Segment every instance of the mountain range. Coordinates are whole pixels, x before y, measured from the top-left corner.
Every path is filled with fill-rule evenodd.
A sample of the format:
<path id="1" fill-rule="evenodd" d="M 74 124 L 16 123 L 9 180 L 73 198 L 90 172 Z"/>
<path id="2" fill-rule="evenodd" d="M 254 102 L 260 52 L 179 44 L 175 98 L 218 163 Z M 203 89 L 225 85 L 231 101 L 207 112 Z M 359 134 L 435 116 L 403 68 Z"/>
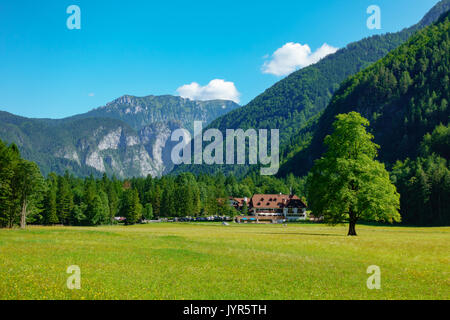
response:
<path id="1" fill-rule="evenodd" d="M 440 124 L 447 125 L 450 114 L 448 103 L 450 99 L 450 11 L 446 12 L 436 23 L 418 32 L 405 43 L 371 66 L 346 80 L 334 96 L 331 102 L 320 117 L 309 129 L 312 135 L 310 143 L 286 161 L 278 174 L 285 175 L 292 173 L 300 176 L 307 174 L 315 159 L 319 158 L 324 151 L 323 141 L 326 135 L 330 134 L 336 115 L 356 110 L 371 122 L 370 129 L 374 136 L 374 141 L 380 145 L 379 159 L 390 167 L 398 160 L 417 157 L 420 152 L 420 144 L 426 134 L 432 132 Z"/>
<path id="2" fill-rule="evenodd" d="M 66 170 L 80 176 L 92 175 L 97 176 L 105 173 L 119 177 L 145 176 L 149 175 L 158 176 L 170 172 L 173 166 L 170 155 L 173 144 L 170 140 L 171 132 L 179 128 L 184 128 L 192 132 L 193 121 L 202 121 L 207 124 L 219 116 L 240 106 L 236 103 L 225 100 L 197 101 L 169 95 L 140 97 L 125 95 L 101 107 L 86 113 L 63 119 L 33 119 L 21 117 L 5 112 L 0 112 L 0 140 L 16 143 L 25 158 L 37 162 L 44 175 L 53 172 L 61 174 Z"/>
<path id="3" fill-rule="evenodd" d="M 437 4 L 415 25 L 397 32 L 378 35 L 352 43 L 323 59 L 315 64 L 295 72 L 275 84 L 245 106 L 232 111 L 213 121 L 206 130 L 210 128 L 217 128 L 224 133 L 226 129 L 279 129 L 280 137 L 281 161 L 286 162 L 308 145 L 313 137 L 318 120 L 343 82 L 350 77 L 367 68 L 384 57 L 405 42 L 418 31 L 438 20 L 441 15 L 450 10 L 450 0 L 442 0 Z M 178 173 L 188 171 L 197 173 L 204 172 L 213 173 L 218 171 L 243 176 L 251 169 L 255 170 L 257 166 L 227 165 L 203 166 L 195 165 L 181 165 L 175 167 L 174 172 Z"/>
<path id="4" fill-rule="evenodd" d="M 140 97 L 125 95 L 101 107 L 86 113 L 59 120 L 23 118 L 6 112 L 0 112 L 0 139 L 17 144 L 24 158 L 37 162 L 44 174 L 51 172 L 62 174 L 66 170 L 80 176 L 108 174 L 120 177 L 145 176 L 158 176 L 172 172 L 214 173 L 219 171 L 238 176 L 244 175 L 258 166 L 181 165 L 174 167 L 170 159 L 170 153 L 174 144 L 170 140 L 171 131 L 184 127 L 192 133 L 194 120 L 201 120 L 207 125 L 205 129 L 217 128 L 225 134 L 226 129 L 280 129 L 280 136 L 282 165 L 279 174 L 283 176 L 289 174 L 304 175 L 323 151 L 323 137 L 330 132 L 331 124 L 336 114 L 351 111 L 358 111 L 371 120 L 376 142 L 382 146 L 380 158 L 388 164 L 400 159 L 417 154 L 417 146 L 425 133 L 430 132 L 439 123 L 448 123 L 448 31 L 444 14 L 450 10 L 450 0 L 442 0 L 435 6 L 415 25 L 395 33 L 374 36 L 350 44 L 315 64 L 295 72 L 281 80 L 243 107 L 227 100 L 197 101 L 168 95 Z M 434 23 L 441 17 L 439 26 Z"/>

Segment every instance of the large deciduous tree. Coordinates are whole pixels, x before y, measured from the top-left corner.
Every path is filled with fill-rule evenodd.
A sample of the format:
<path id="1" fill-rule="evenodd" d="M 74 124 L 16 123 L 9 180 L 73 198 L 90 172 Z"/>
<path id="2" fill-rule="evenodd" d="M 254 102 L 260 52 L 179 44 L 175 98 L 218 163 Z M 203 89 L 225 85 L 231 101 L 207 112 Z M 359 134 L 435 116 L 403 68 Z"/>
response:
<path id="1" fill-rule="evenodd" d="M 333 125 L 334 129 L 333 133 L 325 138 L 325 144 L 328 148 L 324 156 L 316 161 L 307 181 L 307 192 L 309 205 L 314 214 L 323 216 L 326 222 L 334 224 L 349 222 L 348 236 L 356 236 L 356 224 L 359 219 L 391 222 L 400 221 L 399 206 L 399 195 L 390 180 L 389 175 L 383 164 L 375 160 L 379 146 L 373 142 L 373 135 L 366 131 L 369 121 L 356 112 L 336 116 L 336 120 Z"/>

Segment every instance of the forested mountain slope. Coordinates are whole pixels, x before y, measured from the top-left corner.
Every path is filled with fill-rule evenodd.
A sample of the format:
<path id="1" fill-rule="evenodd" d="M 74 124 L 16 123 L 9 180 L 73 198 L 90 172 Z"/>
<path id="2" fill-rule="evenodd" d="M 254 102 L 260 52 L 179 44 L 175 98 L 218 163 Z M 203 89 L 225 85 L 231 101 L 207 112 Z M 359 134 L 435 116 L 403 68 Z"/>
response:
<path id="1" fill-rule="evenodd" d="M 417 24 L 400 32 L 374 36 L 353 43 L 313 65 L 293 73 L 270 88 L 243 107 L 235 110 L 213 121 L 209 127 L 221 129 L 245 128 L 271 128 L 280 129 L 281 140 L 284 142 L 301 128 L 308 120 L 319 112 L 325 109 L 334 93 L 344 80 L 369 66 L 372 63 L 377 61 L 406 41 L 413 33 L 437 20 L 441 14 L 450 9 L 450 0 L 446 0 L 439 3 Z"/>
<path id="2" fill-rule="evenodd" d="M 420 22 L 413 26 L 396 33 L 389 33 L 368 38 L 352 43 L 313 65 L 295 72 L 280 81 L 253 100 L 247 105 L 232 111 L 212 122 L 207 128 L 217 128 L 224 133 L 226 129 L 246 129 L 250 128 L 259 129 L 280 129 L 280 142 L 284 157 L 290 156 L 293 150 L 299 150 L 306 142 L 304 138 L 311 139 L 314 122 L 329 103 L 333 95 L 344 80 L 369 66 L 403 43 L 417 31 L 437 20 L 441 14 L 450 9 L 450 0 L 442 0 L 428 12 Z M 246 174 L 248 167 L 241 166 L 205 166 L 182 165 L 175 168 L 175 172 L 213 172 L 220 171 L 237 174 Z"/>
<path id="3" fill-rule="evenodd" d="M 318 121 L 311 144 L 293 157 L 282 167 L 280 174 L 294 173 L 298 175 L 305 175 L 313 164 L 313 160 L 319 158 L 324 149 L 323 142 L 325 136 L 331 132 L 332 124 L 337 114 L 353 111 L 358 112 L 371 121 L 371 129 L 375 137 L 375 142 L 381 146 L 379 159 L 388 164 L 392 164 L 397 160 L 402 160 L 408 157 L 415 157 L 419 155 L 419 146 L 425 134 L 433 131 L 438 124 L 447 124 L 450 113 L 448 106 L 450 89 L 449 75 L 450 52 L 449 11 L 442 16 L 438 22 L 420 31 L 407 42 L 367 69 L 351 77 L 343 83 Z"/>

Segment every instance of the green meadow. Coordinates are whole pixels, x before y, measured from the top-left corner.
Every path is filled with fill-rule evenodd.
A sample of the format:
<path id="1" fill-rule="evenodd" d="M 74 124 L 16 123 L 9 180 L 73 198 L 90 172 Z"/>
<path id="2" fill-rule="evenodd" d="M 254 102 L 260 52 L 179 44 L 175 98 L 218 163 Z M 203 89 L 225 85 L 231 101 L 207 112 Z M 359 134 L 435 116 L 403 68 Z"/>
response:
<path id="1" fill-rule="evenodd" d="M 26 230 L 0 230 L 0 299 L 274 299 L 278 300 L 293 299 L 450 299 L 450 227 L 438 228 L 419 228 L 379 226 L 357 226 L 358 237 L 346 237 L 347 226 L 334 227 L 316 224 L 266 225 L 236 225 L 224 226 L 212 223 L 163 223 L 136 226 L 70 227 L 30 227 Z M 69 276 L 66 271 L 70 265 L 78 265 L 81 269 L 81 290 L 68 290 L 66 283 Z M 381 271 L 381 290 L 367 289 L 367 268 L 371 265 L 378 265 Z"/>

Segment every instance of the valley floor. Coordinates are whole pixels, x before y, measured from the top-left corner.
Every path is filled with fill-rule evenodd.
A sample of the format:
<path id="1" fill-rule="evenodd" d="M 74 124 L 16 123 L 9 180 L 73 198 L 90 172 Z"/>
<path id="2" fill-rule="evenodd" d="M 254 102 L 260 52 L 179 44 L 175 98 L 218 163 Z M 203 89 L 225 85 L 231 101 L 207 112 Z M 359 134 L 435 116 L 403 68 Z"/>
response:
<path id="1" fill-rule="evenodd" d="M 162 223 L 127 227 L 119 226 L 89 227 L 31 227 L 27 230 L 0 230 L 0 299 L 295 299 L 450 299 L 450 228 L 420 228 L 357 226 L 358 237 L 346 237 L 347 226 L 330 227 L 323 225 L 291 224 L 286 227 L 279 225 L 234 225 L 226 226 L 210 223 Z M 65 284 L 69 276 L 66 271 L 71 264 L 81 267 L 81 290 L 69 290 Z M 381 268 L 381 290 L 369 290 L 365 284 L 369 276 L 366 271 L 372 264 Z"/>

